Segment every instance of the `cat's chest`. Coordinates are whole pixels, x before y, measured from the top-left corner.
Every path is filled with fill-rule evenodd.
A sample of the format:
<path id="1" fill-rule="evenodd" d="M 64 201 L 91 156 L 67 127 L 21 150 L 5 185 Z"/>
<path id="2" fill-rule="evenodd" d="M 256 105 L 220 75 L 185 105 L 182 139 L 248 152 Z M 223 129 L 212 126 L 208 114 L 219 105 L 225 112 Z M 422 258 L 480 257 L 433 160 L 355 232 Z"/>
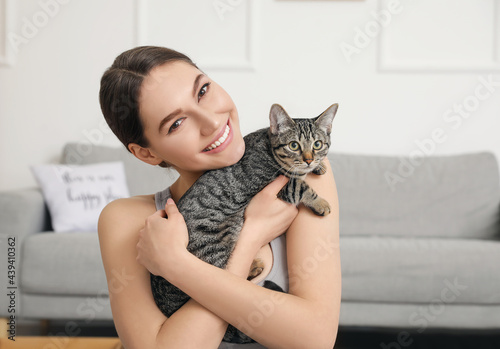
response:
<path id="1" fill-rule="evenodd" d="M 273 254 L 272 249 L 270 244 L 267 244 L 261 248 L 255 257 L 255 259 L 259 258 L 263 261 L 264 265 L 264 269 L 263 269 L 262 273 L 253 279 L 251 281 L 256 284 L 264 280 L 269 274 L 272 268 L 273 264 Z"/>

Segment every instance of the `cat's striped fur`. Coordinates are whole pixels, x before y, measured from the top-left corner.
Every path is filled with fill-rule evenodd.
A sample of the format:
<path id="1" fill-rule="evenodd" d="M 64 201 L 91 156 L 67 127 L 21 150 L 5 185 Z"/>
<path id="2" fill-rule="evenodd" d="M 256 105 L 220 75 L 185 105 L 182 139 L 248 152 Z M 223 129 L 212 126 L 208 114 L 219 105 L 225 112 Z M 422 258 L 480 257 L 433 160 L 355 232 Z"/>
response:
<path id="1" fill-rule="evenodd" d="M 245 154 L 239 162 L 229 167 L 208 171 L 201 176 L 180 199 L 177 205 L 186 222 L 189 233 L 189 243 L 187 249 L 197 257 L 217 267 L 225 268 L 243 226 L 245 209 L 253 197 L 280 174 L 285 175 L 291 179 L 278 195 L 281 199 L 294 204 L 302 203 L 319 215 L 330 214 L 329 204 L 310 188 L 303 179 L 307 173 L 324 174 L 325 170 L 321 161 L 327 154 L 330 143 L 331 126 L 338 104 L 333 105 L 317 117 L 312 119 L 291 119 L 280 105 L 275 104 L 271 108 L 270 115 L 271 127 L 251 133 L 244 138 L 246 147 Z M 189 299 L 187 295 L 161 277 L 151 274 L 151 286 L 157 306 L 166 316 L 170 316 Z M 223 340 L 242 343 L 253 341 L 230 325 Z M 279 287 L 268 283 L 268 288 Z"/>

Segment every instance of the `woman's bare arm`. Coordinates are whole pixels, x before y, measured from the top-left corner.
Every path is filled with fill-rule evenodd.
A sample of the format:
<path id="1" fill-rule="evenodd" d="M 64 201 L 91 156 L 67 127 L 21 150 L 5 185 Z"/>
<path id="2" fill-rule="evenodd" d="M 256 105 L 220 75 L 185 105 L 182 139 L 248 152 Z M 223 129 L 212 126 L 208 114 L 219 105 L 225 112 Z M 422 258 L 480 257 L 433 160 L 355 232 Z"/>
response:
<path id="1" fill-rule="evenodd" d="M 116 327 L 122 341 L 127 348 L 168 348 L 172 347 L 193 348 L 217 348 L 225 334 L 227 323 L 192 299 L 167 319 L 155 304 L 151 291 L 149 270 L 156 270 L 163 254 L 162 246 L 171 244 L 160 238 L 174 236 L 176 230 L 185 228 L 185 223 L 170 225 L 165 229 L 164 225 L 169 222 L 162 217 L 161 211 L 157 211 L 152 198 L 147 196 L 118 200 L 108 205 L 101 214 L 98 228 L 101 248 L 101 252 L 107 277 L 113 315 Z M 269 185 L 253 199 L 248 209 L 249 215 L 245 221 L 241 235 L 249 238 L 238 241 L 225 271 L 246 280 L 250 265 L 256 253 L 263 244 L 261 239 L 269 241 L 286 229 L 297 215 L 297 209 L 275 198 L 276 194 L 286 182 L 286 178 L 280 178 Z M 145 233 L 145 222 L 150 229 Z M 198 284 L 199 289 L 203 289 L 204 284 Z M 118 273 L 122 273 L 124 277 L 120 277 Z"/>
<path id="2" fill-rule="evenodd" d="M 238 328 L 269 348 L 332 348 L 336 338 L 340 305 L 341 281 L 338 235 L 339 212 L 337 194 L 335 184 L 329 163 L 327 163 L 327 174 L 320 176 L 312 176 L 306 180 L 316 191 L 330 203 L 332 211 L 328 217 L 317 217 L 306 208 L 300 207 L 298 216 L 287 231 L 287 252 L 290 281 L 290 294 L 283 294 L 257 286 L 233 274 L 207 264 L 181 249 L 174 249 L 167 263 L 163 263 L 163 275 L 206 308 Z M 167 216 L 175 216 L 177 208 L 173 204 Z"/>
<path id="3" fill-rule="evenodd" d="M 149 216 L 155 208 L 142 198 L 119 199 L 111 203 L 101 213 L 98 230 L 102 257 L 106 273 L 114 322 L 121 341 L 127 349 L 144 348 L 218 348 L 227 327 L 227 323 L 192 299 L 183 306 L 168 319 L 158 308 L 153 299 L 150 283 L 150 272 L 136 260 L 137 254 L 138 231 L 144 226 L 145 217 Z M 246 277 L 253 256 L 249 256 L 244 250 L 237 248 L 231 259 L 231 265 L 227 270 L 243 278 Z"/>

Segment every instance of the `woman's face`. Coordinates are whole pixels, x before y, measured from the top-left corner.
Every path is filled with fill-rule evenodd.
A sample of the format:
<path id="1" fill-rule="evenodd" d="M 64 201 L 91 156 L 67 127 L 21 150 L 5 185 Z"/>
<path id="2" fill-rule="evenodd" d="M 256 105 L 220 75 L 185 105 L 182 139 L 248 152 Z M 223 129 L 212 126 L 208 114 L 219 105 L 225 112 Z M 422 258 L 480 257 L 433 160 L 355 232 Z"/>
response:
<path id="1" fill-rule="evenodd" d="M 199 174 L 207 170 L 220 168 L 234 164 L 243 156 L 245 147 L 239 126 L 238 114 L 234 103 L 228 94 L 217 84 L 196 68 L 182 61 L 174 61 L 153 69 L 142 85 L 139 100 L 139 110 L 146 138 L 149 142 L 149 150 L 153 155 L 171 165 L 181 174 L 190 172 Z"/>

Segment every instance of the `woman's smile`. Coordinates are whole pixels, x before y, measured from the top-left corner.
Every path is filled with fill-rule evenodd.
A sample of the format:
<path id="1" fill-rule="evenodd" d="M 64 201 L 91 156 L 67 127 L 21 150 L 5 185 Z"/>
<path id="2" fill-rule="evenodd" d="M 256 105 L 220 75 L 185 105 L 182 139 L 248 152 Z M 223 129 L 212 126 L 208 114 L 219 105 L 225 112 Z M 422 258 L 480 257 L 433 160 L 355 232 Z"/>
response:
<path id="1" fill-rule="evenodd" d="M 222 151 L 227 148 L 231 142 L 233 138 L 233 134 L 232 129 L 230 126 L 230 122 L 229 120 L 225 125 L 211 142 L 208 146 L 203 149 L 202 152 L 207 153 L 217 153 Z"/>

